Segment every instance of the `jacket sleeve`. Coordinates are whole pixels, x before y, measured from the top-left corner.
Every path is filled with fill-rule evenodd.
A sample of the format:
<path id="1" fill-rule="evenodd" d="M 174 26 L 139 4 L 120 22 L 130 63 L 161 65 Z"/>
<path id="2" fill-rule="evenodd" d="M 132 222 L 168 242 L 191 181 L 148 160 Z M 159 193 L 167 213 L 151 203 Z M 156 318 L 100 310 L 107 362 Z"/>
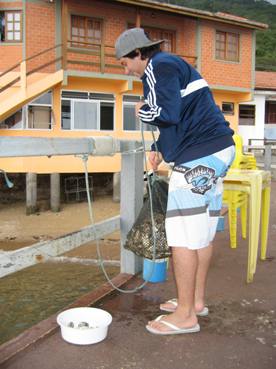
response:
<path id="1" fill-rule="evenodd" d="M 167 63 L 160 63 L 150 70 L 146 69 L 145 73 L 146 75 L 146 82 L 149 88 L 149 92 L 146 97 L 145 104 L 139 109 L 138 115 L 144 123 L 151 124 L 162 127 L 178 124 L 181 119 L 181 95 L 180 91 L 181 89 L 179 75 L 176 68 Z"/>

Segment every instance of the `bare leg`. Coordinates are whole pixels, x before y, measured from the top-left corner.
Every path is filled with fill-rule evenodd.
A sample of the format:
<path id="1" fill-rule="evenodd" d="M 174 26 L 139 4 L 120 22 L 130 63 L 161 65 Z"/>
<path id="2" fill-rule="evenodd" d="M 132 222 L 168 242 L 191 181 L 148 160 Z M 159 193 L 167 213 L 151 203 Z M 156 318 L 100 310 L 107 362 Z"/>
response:
<path id="1" fill-rule="evenodd" d="M 207 276 L 213 251 L 213 246 L 211 243 L 209 246 L 201 249 L 197 250 L 198 264 L 196 275 L 195 295 L 194 298 L 194 308 L 196 312 L 201 312 L 205 305 L 205 292 Z M 160 305 L 163 307 L 174 308 L 173 304 L 167 303 L 165 303 Z M 179 294 L 179 288 L 178 291 Z"/>
<path id="2" fill-rule="evenodd" d="M 212 258 L 213 250 L 213 246 L 211 243 L 209 246 L 201 249 L 197 250 L 198 256 L 198 267 L 196 277 L 195 301 L 195 309 L 197 312 L 202 311 L 205 305 L 205 294 L 207 277 L 211 259 Z"/>
<path id="3" fill-rule="evenodd" d="M 178 296 L 178 305 L 175 312 L 163 318 L 162 320 L 167 321 L 181 328 L 187 328 L 195 326 L 197 323 L 197 318 L 194 310 L 195 302 L 195 293 L 196 277 L 198 265 L 198 255 L 196 250 L 192 250 L 182 247 L 174 247 L 172 250 L 174 273 Z M 169 329 L 160 322 L 150 321 L 149 325 L 161 331 L 165 331 Z"/>

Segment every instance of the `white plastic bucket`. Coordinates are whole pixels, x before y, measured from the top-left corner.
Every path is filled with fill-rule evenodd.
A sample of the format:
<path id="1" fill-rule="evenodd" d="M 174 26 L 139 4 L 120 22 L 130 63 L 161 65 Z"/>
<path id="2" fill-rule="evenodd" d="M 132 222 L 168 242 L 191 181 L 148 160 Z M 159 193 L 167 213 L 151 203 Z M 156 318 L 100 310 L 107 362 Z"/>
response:
<path id="1" fill-rule="evenodd" d="M 74 308 L 64 311 L 57 316 L 57 322 L 61 328 L 61 332 L 62 338 L 66 341 L 70 343 L 81 345 L 85 345 L 92 344 L 99 342 L 105 339 L 108 331 L 108 326 L 112 323 L 112 318 L 111 314 L 102 309 L 87 307 L 82 307 L 78 308 Z"/>

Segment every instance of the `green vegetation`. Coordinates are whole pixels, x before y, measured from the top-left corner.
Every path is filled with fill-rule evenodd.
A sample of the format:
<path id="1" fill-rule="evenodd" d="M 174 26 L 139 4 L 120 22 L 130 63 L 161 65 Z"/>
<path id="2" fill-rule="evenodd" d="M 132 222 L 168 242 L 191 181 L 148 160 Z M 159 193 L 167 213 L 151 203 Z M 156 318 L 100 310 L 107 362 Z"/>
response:
<path id="1" fill-rule="evenodd" d="M 273 5 L 267 1 L 263 0 L 183 0 L 160 0 L 163 2 L 179 5 L 196 9 L 206 10 L 212 12 L 225 12 L 244 17 L 253 21 L 264 23 L 269 25 L 269 29 L 262 31 L 257 31 L 256 54 L 256 70 L 267 70 L 276 71 L 276 5 Z"/>

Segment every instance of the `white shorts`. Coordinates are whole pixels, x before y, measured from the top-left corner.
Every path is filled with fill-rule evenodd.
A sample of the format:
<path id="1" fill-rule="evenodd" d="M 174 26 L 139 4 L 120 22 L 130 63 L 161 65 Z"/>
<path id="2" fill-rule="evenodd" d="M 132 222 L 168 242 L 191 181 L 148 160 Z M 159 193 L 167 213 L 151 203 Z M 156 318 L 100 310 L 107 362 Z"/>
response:
<path id="1" fill-rule="evenodd" d="M 184 247 L 195 250 L 206 247 L 212 242 L 215 236 L 218 220 L 222 204 L 222 191 L 223 193 L 222 179 L 226 174 L 235 156 L 235 147 L 231 146 L 225 149 L 211 155 L 188 162 L 182 164 L 174 167 L 170 178 L 168 200 L 166 218 L 166 232 L 168 245 L 171 247 Z"/>

